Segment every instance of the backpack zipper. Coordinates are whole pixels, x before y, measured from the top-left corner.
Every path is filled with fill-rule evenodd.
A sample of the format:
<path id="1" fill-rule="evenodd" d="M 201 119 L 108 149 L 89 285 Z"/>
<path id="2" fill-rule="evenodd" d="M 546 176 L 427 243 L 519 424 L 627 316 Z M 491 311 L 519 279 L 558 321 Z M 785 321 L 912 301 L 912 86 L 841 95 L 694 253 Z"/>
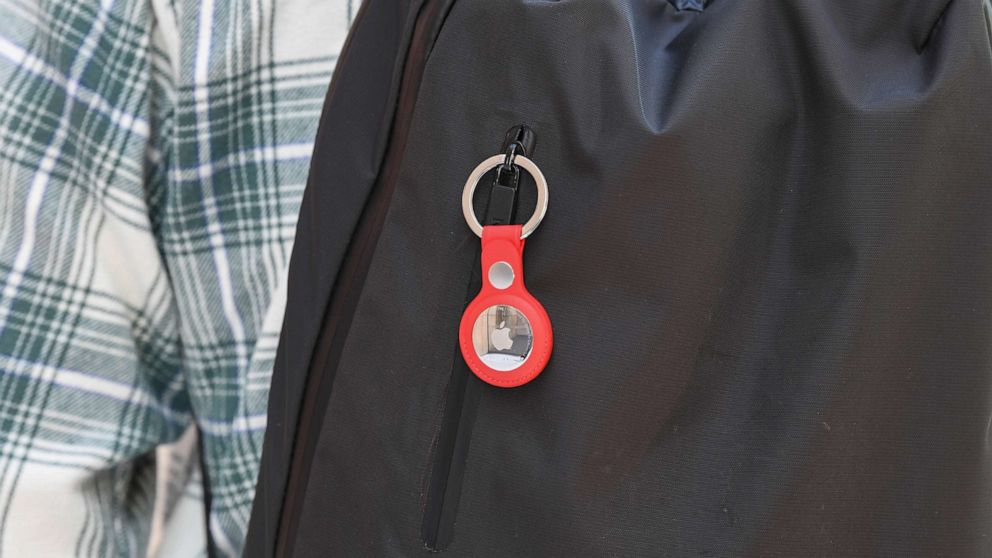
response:
<path id="1" fill-rule="evenodd" d="M 456 339 L 450 377 L 445 396 L 444 408 L 435 445 L 434 465 L 428 477 L 421 534 L 424 545 L 428 550 L 437 551 L 447 548 L 452 539 L 456 513 L 461 490 L 467 456 L 479 400 L 486 385 L 476 379 L 463 359 Z M 491 172 L 493 177 L 482 225 L 505 225 L 514 223 L 517 206 L 517 195 L 521 173 L 515 166 L 500 167 Z M 535 133 L 523 123 L 508 129 L 501 151 L 531 156 L 536 143 Z M 467 290 L 465 305 L 472 301 L 481 286 L 481 270 L 479 266 L 478 248 L 473 258 L 473 269 Z"/>

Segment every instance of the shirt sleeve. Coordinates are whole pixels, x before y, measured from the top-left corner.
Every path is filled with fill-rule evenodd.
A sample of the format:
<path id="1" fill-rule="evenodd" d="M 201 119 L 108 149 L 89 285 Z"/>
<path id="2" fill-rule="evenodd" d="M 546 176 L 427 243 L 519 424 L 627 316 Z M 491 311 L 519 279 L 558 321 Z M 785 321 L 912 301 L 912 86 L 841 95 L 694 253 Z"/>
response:
<path id="1" fill-rule="evenodd" d="M 150 2 L 88 0 L 44 4 L 0 3 L 0 227 L 0 554 L 15 556 L 189 555 L 191 548 L 207 549 L 214 556 L 240 556 L 256 478 L 271 368 L 282 318 L 284 279 L 321 104 L 355 7 L 351 1 L 154 0 Z M 156 448 L 179 438 L 192 427 L 197 431 L 195 469 L 179 487 L 156 481 Z M 198 508 L 206 527 L 201 531 L 177 528 Z M 149 550 L 155 511 L 168 514 Z"/>

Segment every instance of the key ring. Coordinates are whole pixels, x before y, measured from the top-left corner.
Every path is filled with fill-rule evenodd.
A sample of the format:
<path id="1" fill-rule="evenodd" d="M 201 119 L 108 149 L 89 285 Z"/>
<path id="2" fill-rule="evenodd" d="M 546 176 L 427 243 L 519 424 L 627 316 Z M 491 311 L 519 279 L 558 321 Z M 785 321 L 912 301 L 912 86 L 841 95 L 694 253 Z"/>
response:
<path id="1" fill-rule="evenodd" d="M 477 236 L 482 237 L 483 227 L 475 214 L 473 204 L 473 196 L 479 182 L 485 174 L 491 170 L 504 164 L 506 154 L 497 154 L 486 159 L 477 166 L 468 177 L 463 191 L 462 202 L 462 208 L 467 223 L 470 228 Z M 522 227 L 521 238 L 526 238 L 535 231 L 545 216 L 548 205 L 548 186 L 544 175 L 533 161 L 522 155 L 516 155 L 512 162 L 527 171 L 534 179 L 537 189 L 537 202 L 534 214 L 530 218 Z"/>

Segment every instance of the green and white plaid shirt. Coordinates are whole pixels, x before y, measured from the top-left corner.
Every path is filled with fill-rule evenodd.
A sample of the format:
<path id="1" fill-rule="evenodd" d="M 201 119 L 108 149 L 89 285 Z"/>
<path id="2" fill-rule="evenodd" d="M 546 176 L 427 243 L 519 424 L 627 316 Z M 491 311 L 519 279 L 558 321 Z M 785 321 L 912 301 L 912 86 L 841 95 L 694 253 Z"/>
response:
<path id="1" fill-rule="evenodd" d="M 0 557 L 57 556 L 144 556 L 153 530 L 162 531 L 159 555 L 240 555 L 256 479 L 270 375 L 285 299 L 280 296 L 323 95 L 358 0 L 0 0 Z M 178 439 L 195 424 L 204 467 L 187 476 L 175 473 L 167 486 L 185 490 L 187 498 L 166 498 L 156 486 L 156 447 Z M 155 512 L 168 517 L 163 528 L 152 529 Z"/>

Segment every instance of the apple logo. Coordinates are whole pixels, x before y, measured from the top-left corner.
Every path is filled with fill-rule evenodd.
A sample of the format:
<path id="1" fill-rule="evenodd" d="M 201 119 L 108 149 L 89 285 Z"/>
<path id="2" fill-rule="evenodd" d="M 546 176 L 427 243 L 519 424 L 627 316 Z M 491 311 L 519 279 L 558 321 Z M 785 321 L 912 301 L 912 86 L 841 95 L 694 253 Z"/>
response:
<path id="1" fill-rule="evenodd" d="M 499 351 L 504 351 L 509 349 L 513 346 L 513 342 L 510 336 L 510 328 L 505 327 L 505 320 L 500 322 L 498 328 L 493 330 L 490 335 L 490 342 L 495 349 Z"/>

